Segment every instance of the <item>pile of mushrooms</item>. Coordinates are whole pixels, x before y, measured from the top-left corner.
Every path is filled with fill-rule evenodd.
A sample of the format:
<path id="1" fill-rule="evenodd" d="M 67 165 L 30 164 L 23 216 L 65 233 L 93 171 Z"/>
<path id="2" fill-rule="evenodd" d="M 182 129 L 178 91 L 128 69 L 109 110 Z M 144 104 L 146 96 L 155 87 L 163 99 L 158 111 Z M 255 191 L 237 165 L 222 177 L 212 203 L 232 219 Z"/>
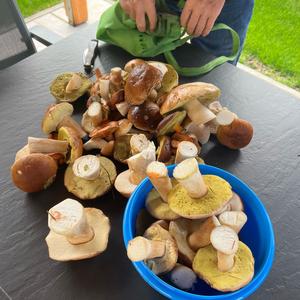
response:
<path id="1" fill-rule="evenodd" d="M 147 196 L 145 206 L 150 215 L 158 220 L 148 227 L 144 234 L 133 239 L 127 244 L 127 253 L 130 260 L 135 261 L 144 261 L 153 272 L 158 275 L 167 274 L 165 278 L 178 288 L 186 290 L 192 290 L 198 278 L 203 280 L 214 289 L 225 292 L 238 290 L 250 282 L 254 274 L 254 259 L 250 249 L 243 242 L 239 241 L 238 234 L 247 221 L 247 216 L 244 212 L 244 207 L 241 199 L 231 188 L 230 184 L 220 177 L 213 175 L 201 175 L 197 160 L 193 157 L 182 160 L 174 169 L 172 180 L 169 176 L 165 164 L 155 161 L 148 165 L 146 172 L 154 188 Z"/>

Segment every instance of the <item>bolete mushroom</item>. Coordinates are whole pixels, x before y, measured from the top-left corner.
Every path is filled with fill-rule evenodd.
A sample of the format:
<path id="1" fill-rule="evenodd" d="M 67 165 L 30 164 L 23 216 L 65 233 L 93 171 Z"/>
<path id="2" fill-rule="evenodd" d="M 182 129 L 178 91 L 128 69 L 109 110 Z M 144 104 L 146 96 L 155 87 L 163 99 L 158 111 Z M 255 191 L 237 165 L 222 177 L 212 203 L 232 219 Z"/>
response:
<path id="1" fill-rule="evenodd" d="M 65 172 L 64 181 L 67 190 L 79 198 L 83 200 L 90 199 L 94 199 L 101 196 L 105 193 L 110 190 L 115 180 L 117 175 L 115 166 L 112 161 L 105 157 L 101 156 L 97 157 L 100 163 L 99 165 L 94 163 L 95 159 L 96 158 L 90 159 L 91 155 L 86 155 L 79 159 L 79 161 L 75 160 L 74 164 L 70 163 Z M 100 167 L 96 169 L 95 165 Z M 96 173 L 98 175 L 96 178 Z"/>
<path id="2" fill-rule="evenodd" d="M 241 119 L 234 119 L 230 125 L 222 125 L 218 126 L 217 133 L 217 138 L 220 143 L 225 146 L 231 149 L 239 149 L 247 146 L 250 142 L 253 136 L 253 129 L 252 125 L 248 121 Z"/>
<path id="3" fill-rule="evenodd" d="M 44 154 L 34 153 L 22 157 L 15 161 L 11 168 L 11 175 L 13 183 L 20 189 L 28 193 L 41 191 L 51 185 L 55 178 L 57 171 L 57 165 L 54 159 L 49 156 Z"/>
<path id="4" fill-rule="evenodd" d="M 137 64 L 130 72 L 126 81 L 125 88 L 125 100 L 131 105 L 139 105 L 146 101 L 149 96 L 153 90 L 157 89 L 161 86 L 161 82 L 163 77 L 162 73 L 156 68 L 146 63 L 141 64 Z"/>
<path id="5" fill-rule="evenodd" d="M 143 104 L 139 105 L 131 106 L 129 109 L 127 117 L 130 122 L 137 128 L 146 131 L 154 131 L 156 130 L 158 125 L 162 119 L 158 105 L 153 102 L 149 101 L 145 101 Z"/>
<path id="6" fill-rule="evenodd" d="M 184 160 L 190 158 L 195 158 L 198 154 L 198 150 L 194 143 L 187 141 L 183 141 L 179 143 L 176 151 L 175 162 L 177 164 L 178 164 Z"/>
<path id="7" fill-rule="evenodd" d="M 201 145 L 206 144 L 209 140 L 211 131 L 210 127 L 206 124 L 204 124 L 198 125 L 192 122 L 191 122 L 185 126 L 186 131 L 191 134 L 194 134 Z"/>
<path id="8" fill-rule="evenodd" d="M 144 260 L 148 267 L 157 275 L 163 274 L 168 272 L 172 270 L 176 264 L 178 256 L 177 246 L 175 241 L 168 231 L 164 229 L 158 224 L 154 224 L 145 231 L 144 237 L 139 236 L 130 241 L 127 246 L 127 252 L 128 258 L 132 261 L 140 261 Z"/>
<path id="9" fill-rule="evenodd" d="M 186 111 L 182 110 L 184 111 L 177 111 L 168 115 L 162 119 L 158 125 L 156 130 L 157 132 L 157 136 L 165 135 L 169 133 L 172 133 L 180 128 L 181 123 L 182 123 L 186 116 Z"/>
<path id="10" fill-rule="evenodd" d="M 218 216 L 219 220 L 222 225 L 225 225 L 231 228 L 238 234 L 247 221 L 247 216 L 244 212 L 240 211 L 225 211 Z"/>
<path id="11" fill-rule="evenodd" d="M 91 80 L 81 73 L 66 72 L 59 75 L 53 80 L 50 86 L 50 90 L 51 94 L 55 97 L 58 102 L 74 102 L 80 97 L 85 94 L 92 85 Z"/>
<path id="12" fill-rule="evenodd" d="M 146 62 L 144 60 L 140 59 L 135 58 L 137 59 L 133 59 L 129 61 L 128 61 L 124 67 L 124 71 L 128 72 L 129 74 L 136 66 L 145 64 Z"/>
<path id="13" fill-rule="evenodd" d="M 173 270 L 171 271 L 170 276 L 170 281 L 177 287 L 184 290 L 192 289 L 194 285 L 197 281 L 197 276 L 192 269 L 184 265 L 177 263 Z"/>
<path id="14" fill-rule="evenodd" d="M 91 138 L 95 138 L 97 137 L 101 138 L 105 138 L 110 135 L 114 133 L 119 127 L 119 123 L 116 121 L 111 121 L 107 123 L 105 123 L 95 128 L 89 135 Z"/>
<path id="15" fill-rule="evenodd" d="M 171 90 L 177 86 L 178 86 L 179 78 L 178 74 L 172 65 L 167 64 L 163 64 L 166 66 L 167 70 L 167 71 L 163 76 L 161 87 L 158 91 L 158 96 L 159 96 L 165 93 L 169 93 Z"/>
<path id="16" fill-rule="evenodd" d="M 151 146 L 153 145 L 155 150 L 155 147 L 145 135 L 143 134 L 133 134 L 131 138 L 130 139 L 130 147 L 132 155 L 138 154 L 149 147 L 153 147 Z"/>
<path id="17" fill-rule="evenodd" d="M 219 226 L 212 231 L 211 238 L 212 245 L 209 245 L 198 250 L 193 262 L 193 269 L 197 275 L 209 284 L 213 288 L 220 291 L 225 292 L 235 291 L 241 288 L 250 282 L 254 274 L 254 259 L 250 249 L 245 244 L 238 240 L 236 233 L 231 228 L 224 226 Z"/>
<path id="18" fill-rule="evenodd" d="M 118 161 L 123 163 L 127 163 L 127 159 L 131 156 L 131 151 L 130 142 L 133 135 L 131 134 L 127 134 L 125 135 L 124 135 L 117 137 L 114 144 L 113 155 L 114 159 Z"/>
<path id="19" fill-rule="evenodd" d="M 69 145 L 67 141 L 63 140 L 58 140 L 42 138 L 28 137 L 28 141 L 27 146 L 28 144 L 29 153 L 41 153 L 45 154 L 54 153 L 61 153 L 65 155 L 67 154 L 68 148 Z"/>
<path id="20" fill-rule="evenodd" d="M 194 82 L 180 85 L 172 90 L 168 95 L 166 99 L 162 105 L 160 109 L 161 114 L 165 114 L 178 108 L 183 106 L 187 113 L 189 117 L 194 123 L 199 125 L 204 124 L 217 117 L 205 106 L 214 101 L 220 96 L 220 89 L 212 84 L 201 82 Z"/>
<path id="21" fill-rule="evenodd" d="M 96 256 L 103 252 L 107 247 L 110 228 L 110 223 L 108 217 L 106 217 L 100 209 L 92 208 L 84 208 L 78 201 L 71 199 L 66 199 L 50 209 L 48 213 L 48 224 L 50 231 L 45 240 L 47 244 L 49 252 L 49 257 L 54 260 L 61 261 L 81 260 Z"/>
<path id="22" fill-rule="evenodd" d="M 166 163 L 170 161 L 172 154 L 171 140 L 169 136 L 167 136 L 163 135 L 165 136 L 161 136 L 158 138 L 159 144 L 159 146 L 157 150 L 157 161 Z"/>
<path id="23" fill-rule="evenodd" d="M 227 181 L 215 175 L 206 175 L 202 176 L 199 170 L 197 161 L 194 157 L 183 161 L 175 167 L 173 174 L 174 178 L 179 182 L 168 194 L 168 202 L 171 209 L 176 213 L 188 219 L 194 219 L 205 218 L 217 214 L 232 197 L 232 192 L 231 187 Z"/>

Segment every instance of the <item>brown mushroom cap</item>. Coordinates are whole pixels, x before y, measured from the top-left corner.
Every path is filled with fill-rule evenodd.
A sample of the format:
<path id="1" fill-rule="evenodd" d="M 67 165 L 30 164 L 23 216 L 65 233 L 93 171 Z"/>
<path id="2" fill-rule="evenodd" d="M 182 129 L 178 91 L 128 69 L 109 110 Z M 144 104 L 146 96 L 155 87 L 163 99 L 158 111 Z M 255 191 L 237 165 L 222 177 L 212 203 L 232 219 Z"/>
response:
<path id="1" fill-rule="evenodd" d="M 157 150 L 157 161 L 166 163 L 167 162 L 171 159 L 172 153 L 171 140 L 169 136 L 161 136 L 159 140 L 159 146 Z"/>
<path id="2" fill-rule="evenodd" d="M 158 124 L 157 129 L 157 134 L 158 136 L 163 135 L 174 132 L 177 126 L 177 128 L 178 128 L 186 117 L 186 111 L 177 111 L 163 118 L 161 122 Z"/>
<path id="3" fill-rule="evenodd" d="M 211 244 L 203 248 L 200 248 L 197 252 L 193 262 L 193 269 L 196 274 L 205 281 L 213 288 L 220 291 L 226 292 L 235 291 L 241 288 L 250 282 L 253 277 L 254 273 L 254 259 L 251 250 L 243 243 L 240 240 L 238 244 L 238 249 L 235 255 L 235 262 L 233 268 L 229 271 L 225 272 L 219 271 L 217 261 L 217 252 Z"/>
<path id="4" fill-rule="evenodd" d="M 165 242 L 165 254 L 161 257 L 146 260 L 145 262 L 150 269 L 157 275 L 166 273 L 172 270 L 176 264 L 178 257 L 178 249 L 175 241 L 168 231 L 163 229 L 159 224 L 155 223 L 149 227 L 144 233 L 144 237 L 150 240 L 161 241 Z"/>
<path id="5" fill-rule="evenodd" d="M 65 116 L 70 116 L 73 114 L 73 110 L 74 110 L 72 105 L 66 102 L 63 103 L 55 104 L 49 106 L 44 115 L 41 126 L 42 127 L 42 131 L 46 134 L 50 134 L 52 132 L 57 131 L 57 127 L 60 122 L 62 121 Z"/>
<path id="6" fill-rule="evenodd" d="M 139 105 L 143 103 L 148 97 L 153 89 L 157 88 L 161 84 L 162 78 L 162 73 L 156 68 L 146 63 L 142 64 L 139 64 L 133 68 L 129 75 L 125 85 L 125 99 L 129 104 L 134 105 Z"/>
<path id="7" fill-rule="evenodd" d="M 136 128 L 147 131 L 155 131 L 158 125 L 162 119 L 158 105 L 152 102 L 148 101 L 147 101 L 142 104 L 137 106 L 131 106 L 128 112 L 127 118 L 129 119 L 129 120 Z"/>
<path id="8" fill-rule="evenodd" d="M 49 252 L 49 257 L 54 260 L 61 261 L 65 261 L 80 260 L 90 258 L 98 255 L 102 252 L 107 248 L 108 240 L 110 229 L 110 223 L 108 217 L 106 217 L 100 209 L 92 208 L 84 208 L 88 223 L 92 228 L 94 232 L 94 238 L 88 242 L 76 245 L 69 243 L 65 236 L 56 233 L 51 230 L 45 240 L 48 246 Z"/>
<path id="9" fill-rule="evenodd" d="M 57 171 L 57 165 L 55 161 L 50 156 L 43 154 L 30 154 L 19 159 L 12 165 L 11 170 L 11 174 L 12 180 L 17 187 L 25 192 L 31 193 L 40 191 L 46 188 L 54 181 Z"/>
<path id="10" fill-rule="evenodd" d="M 175 88 L 171 91 L 162 105 L 160 110 L 161 114 L 164 114 L 180 107 L 192 100 L 197 100 L 204 104 L 208 104 L 216 100 L 220 95 L 220 89 L 212 84 L 201 82 L 195 82 L 191 83 L 183 84 Z"/>
<path id="11" fill-rule="evenodd" d="M 140 59 L 133 59 L 126 63 L 126 65 L 124 67 L 124 71 L 128 72 L 129 74 L 136 66 L 141 65 L 147 63 L 144 60 Z"/>
<path id="12" fill-rule="evenodd" d="M 76 176 L 73 171 L 73 164 L 69 164 L 68 168 L 66 169 L 64 179 L 64 183 L 68 191 L 70 192 L 79 198 L 83 200 L 94 199 L 100 196 L 109 191 L 113 184 L 115 180 L 117 175 L 115 166 L 112 161 L 105 157 L 99 156 L 100 164 L 100 174 L 96 179 L 92 180 L 87 180 Z"/>
<path id="13" fill-rule="evenodd" d="M 218 211 L 222 210 L 225 204 L 228 203 L 232 196 L 232 192 L 231 187 L 228 182 L 221 178 L 217 176 L 213 175 L 204 175 L 203 177 L 204 181 L 208 188 L 208 191 L 206 195 L 198 199 L 192 198 L 188 195 L 188 193 L 184 187 L 179 184 L 174 187 L 173 188 L 168 195 L 168 202 L 171 209 L 176 213 L 186 218 L 191 219 L 196 219 L 205 218 L 214 215 L 218 213 Z"/>

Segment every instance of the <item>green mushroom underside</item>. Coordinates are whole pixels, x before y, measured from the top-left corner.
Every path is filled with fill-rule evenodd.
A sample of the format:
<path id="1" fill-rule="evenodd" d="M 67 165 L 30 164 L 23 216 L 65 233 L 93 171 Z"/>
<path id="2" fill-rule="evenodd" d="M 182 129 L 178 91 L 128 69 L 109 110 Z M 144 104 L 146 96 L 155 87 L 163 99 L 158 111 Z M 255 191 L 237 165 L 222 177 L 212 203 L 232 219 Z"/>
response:
<path id="1" fill-rule="evenodd" d="M 231 187 L 228 182 L 221 178 L 217 176 L 213 175 L 204 175 L 203 177 L 204 181 L 208 188 L 208 191 L 206 195 L 200 198 L 191 198 L 188 194 L 185 188 L 180 185 L 175 186 L 170 192 L 168 196 L 168 202 L 171 209 L 178 214 L 182 216 L 189 217 L 202 217 L 212 215 L 218 211 L 230 200 L 232 196 L 232 192 Z"/>
<path id="2" fill-rule="evenodd" d="M 235 259 L 233 268 L 230 271 L 224 272 L 219 271 L 217 265 L 217 252 L 211 244 L 198 250 L 195 257 L 193 261 L 193 269 L 197 275 L 207 282 L 210 285 L 214 288 L 221 291 L 232 291 L 236 290 L 240 288 L 249 282 L 252 278 L 254 274 L 254 259 L 251 250 L 243 242 L 239 241 L 239 247 L 234 259 Z"/>
<path id="3" fill-rule="evenodd" d="M 71 102 L 76 100 L 88 91 L 88 89 L 92 86 L 92 82 L 85 75 L 81 73 L 77 73 L 81 78 L 82 79 L 82 83 L 81 87 L 77 90 L 76 90 L 71 93 L 66 93 L 66 87 L 68 83 L 72 77 L 74 73 L 70 72 L 66 73 L 64 73 L 57 76 L 52 83 L 50 87 L 50 91 L 53 96 L 60 102 Z"/>

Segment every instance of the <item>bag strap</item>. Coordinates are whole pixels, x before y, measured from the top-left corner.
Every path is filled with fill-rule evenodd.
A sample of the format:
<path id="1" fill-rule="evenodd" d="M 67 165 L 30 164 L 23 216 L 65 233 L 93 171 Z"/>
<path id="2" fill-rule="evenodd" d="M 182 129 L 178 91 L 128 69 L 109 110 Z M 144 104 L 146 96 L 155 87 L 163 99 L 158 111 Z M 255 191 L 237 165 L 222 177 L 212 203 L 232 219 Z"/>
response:
<path id="1" fill-rule="evenodd" d="M 181 67 L 177 62 L 171 51 L 164 52 L 164 55 L 167 62 L 173 66 L 180 75 L 187 76 L 195 76 L 204 74 L 210 71 L 216 67 L 228 61 L 233 61 L 238 55 L 240 43 L 239 35 L 230 27 L 222 23 L 220 23 L 213 26 L 212 31 L 222 30 L 226 30 L 230 31 L 232 38 L 232 51 L 231 55 L 227 56 L 221 56 L 216 58 L 204 65 L 199 67 Z M 187 41 L 194 37 L 191 36 L 187 36 L 177 41 L 178 43 L 177 47 L 183 45 Z"/>

